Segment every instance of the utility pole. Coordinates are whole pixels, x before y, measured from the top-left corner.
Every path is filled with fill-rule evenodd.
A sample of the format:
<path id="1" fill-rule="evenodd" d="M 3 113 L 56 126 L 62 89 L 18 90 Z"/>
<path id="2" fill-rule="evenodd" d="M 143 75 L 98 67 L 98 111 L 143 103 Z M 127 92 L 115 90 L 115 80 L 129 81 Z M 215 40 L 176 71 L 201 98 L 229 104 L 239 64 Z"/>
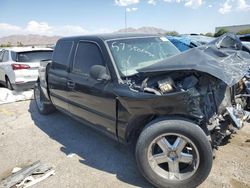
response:
<path id="1" fill-rule="evenodd" d="M 127 33 L 127 8 L 125 6 L 125 30 Z"/>

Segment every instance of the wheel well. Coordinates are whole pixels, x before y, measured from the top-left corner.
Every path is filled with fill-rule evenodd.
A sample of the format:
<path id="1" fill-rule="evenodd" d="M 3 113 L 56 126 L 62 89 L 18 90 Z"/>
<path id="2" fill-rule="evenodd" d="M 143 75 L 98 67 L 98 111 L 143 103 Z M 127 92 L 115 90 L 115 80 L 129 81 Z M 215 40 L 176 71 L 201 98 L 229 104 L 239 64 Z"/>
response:
<path id="1" fill-rule="evenodd" d="M 193 119 L 192 118 L 179 115 L 169 115 L 165 116 L 155 115 L 144 115 L 142 116 L 136 117 L 131 119 L 130 123 L 128 125 L 126 132 L 126 139 L 127 143 L 135 143 L 140 134 L 146 126 L 147 126 L 156 122 L 171 119 L 171 120 L 176 119 L 188 121 L 196 124 L 202 128 L 205 133 L 208 131 L 204 130 L 204 126 L 200 125 Z"/>
<path id="2" fill-rule="evenodd" d="M 42 91 L 43 93 L 50 102 L 50 94 L 48 84 L 48 74 L 47 74 L 49 67 L 50 64 L 47 64 L 45 69 L 44 76 L 45 78 L 43 79 L 42 77 L 40 81 L 40 77 L 38 77 L 37 82 L 40 86 L 42 89 L 43 87 Z"/>
<path id="3" fill-rule="evenodd" d="M 138 116 L 131 118 L 126 129 L 126 133 L 125 138 L 127 143 L 130 143 L 136 141 L 141 132 L 145 126 L 155 118 L 154 115 L 141 115 L 143 116 Z"/>
<path id="4" fill-rule="evenodd" d="M 5 83 L 7 87 L 7 80 L 9 80 L 10 81 L 7 75 L 5 75 Z"/>
<path id="5" fill-rule="evenodd" d="M 50 98 L 50 94 L 48 82 L 48 72 L 51 66 L 51 63 L 48 63 L 46 66 L 45 77 L 47 88 L 47 93 L 50 100 L 52 100 Z"/>

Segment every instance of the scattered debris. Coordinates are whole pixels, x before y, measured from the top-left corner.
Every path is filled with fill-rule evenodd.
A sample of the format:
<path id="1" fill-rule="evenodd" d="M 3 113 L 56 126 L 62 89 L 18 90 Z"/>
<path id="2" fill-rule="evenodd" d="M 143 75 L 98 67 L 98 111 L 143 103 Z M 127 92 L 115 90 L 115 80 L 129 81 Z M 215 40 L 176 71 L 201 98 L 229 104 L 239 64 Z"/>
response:
<path id="1" fill-rule="evenodd" d="M 0 186 L 1 187 L 5 188 L 9 188 L 14 186 L 24 188 L 29 187 L 51 176 L 55 174 L 55 171 L 50 167 L 44 164 L 42 164 L 39 160 L 31 165 L 24 168 L 15 167 L 12 171 L 12 175 L 9 176 L 1 181 Z"/>
<path id="2" fill-rule="evenodd" d="M 6 88 L 0 88 L 0 104 L 12 103 L 13 102 L 27 100 L 33 99 L 33 90 L 23 91 L 18 92 L 16 91 L 12 91 Z"/>
<path id="3" fill-rule="evenodd" d="M 20 183 L 16 185 L 16 187 L 20 187 L 24 188 L 29 187 L 37 183 L 42 181 L 47 178 L 53 175 L 55 175 L 55 171 L 53 170 L 51 170 L 45 173 L 44 174 L 44 175 L 37 178 L 32 177 L 34 176 L 29 176 L 26 178 Z"/>
<path id="4" fill-rule="evenodd" d="M 23 168 L 18 167 L 14 167 L 16 168 L 13 168 L 12 173 L 13 174 L 21 170 Z"/>
<path id="5" fill-rule="evenodd" d="M 71 158 L 75 156 L 77 155 L 74 153 L 70 153 L 66 156 L 69 158 Z"/>

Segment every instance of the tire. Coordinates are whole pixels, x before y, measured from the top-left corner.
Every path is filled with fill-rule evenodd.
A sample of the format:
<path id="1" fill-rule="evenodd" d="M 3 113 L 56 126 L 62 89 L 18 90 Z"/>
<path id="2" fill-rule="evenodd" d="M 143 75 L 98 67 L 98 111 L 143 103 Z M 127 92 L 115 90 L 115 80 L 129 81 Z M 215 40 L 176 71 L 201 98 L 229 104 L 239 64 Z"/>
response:
<path id="1" fill-rule="evenodd" d="M 46 102 L 44 101 L 46 100 L 42 90 L 41 89 L 40 85 L 38 84 L 40 83 L 36 83 L 34 89 L 34 97 L 37 108 L 40 114 L 47 115 L 52 113 L 56 110 L 52 103 Z"/>
<path id="2" fill-rule="evenodd" d="M 11 83 L 8 77 L 6 77 L 6 88 L 10 89 L 8 90 L 13 90 L 12 84 Z"/>
<path id="3" fill-rule="evenodd" d="M 213 160 L 213 154 L 211 145 L 202 129 L 197 125 L 185 119 L 167 119 L 155 121 L 146 126 L 139 136 L 136 146 L 135 155 L 138 167 L 141 172 L 146 179 L 155 186 L 164 188 L 167 187 L 181 187 L 190 188 L 198 186 L 206 179 L 210 172 Z"/>

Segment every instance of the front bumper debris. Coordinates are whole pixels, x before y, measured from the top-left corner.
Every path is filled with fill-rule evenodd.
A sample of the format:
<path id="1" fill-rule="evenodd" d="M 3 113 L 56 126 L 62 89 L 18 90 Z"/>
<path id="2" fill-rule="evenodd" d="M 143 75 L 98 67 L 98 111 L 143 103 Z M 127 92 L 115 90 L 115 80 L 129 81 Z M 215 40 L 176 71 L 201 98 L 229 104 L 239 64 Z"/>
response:
<path id="1" fill-rule="evenodd" d="M 228 107 L 226 108 L 233 122 L 234 126 L 235 126 L 239 129 L 243 127 L 246 122 L 250 119 L 250 112 L 243 110 L 240 105 L 237 105 L 236 108 L 232 107 Z"/>

